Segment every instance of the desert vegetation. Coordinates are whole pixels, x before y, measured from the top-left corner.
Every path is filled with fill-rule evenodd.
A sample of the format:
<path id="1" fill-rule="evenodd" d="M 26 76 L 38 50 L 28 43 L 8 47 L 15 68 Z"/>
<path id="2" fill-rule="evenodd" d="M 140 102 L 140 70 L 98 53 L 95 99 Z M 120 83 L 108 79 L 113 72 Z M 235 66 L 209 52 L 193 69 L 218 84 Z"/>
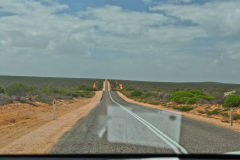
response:
<path id="1" fill-rule="evenodd" d="M 4 76 L 0 76 L 0 145 L 0 149 L 5 147 L 9 144 L 15 141 L 33 131 L 45 125 L 48 126 L 48 122 L 52 121 L 52 117 L 53 109 L 52 104 L 53 98 L 57 99 L 56 114 L 56 123 L 63 116 L 71 117 L 71 115 L 77 114 L 77 111 L 81 111 L 81 115 L 78 115 L 81 117 L 91 109 L 91 105 L 89 106 L 94 100 L 89 98 L 97 94 L 96 98 L 100 93 L 94 92 L 102 89 L 103 80 L 99 79 L 61 78 L 30 77 Z M 95 88 L 92 87 L 95 82 Z M 70 115 L 69 113 L 75 113 Z"/>
<path id="2" fill-rule="evenodd" d="M 198 115 L 208 117 L 219 119 L 223 122 L 229 122 L 230 111 L 230 107 L 235 107 L 235 110 L 233 118 L 236 121 L 240 123 L 240 84 L 228 84 L 208 82 L 202 83 L 180 83 L 158 82 L 151 82 L 131 81 L 115 80 L 111 80 L 111 85 L 113 89 L 118 90 L 126 96 L 137 101 L 154 105 L 158 106 L 159 105 L 163 107 L 183 112 L 187 112 Z M 123 84 L 123 89 L 119 89 L 118 84 Z"/>
<path id="3" fill-rule="evenodd" d="M 240 84 L 228 84 L 213 82 L 185 83 L 163 82 L 150 82 L 138 81 L 116 80 L 110 80 L 111 85 L 113 90 L 119 88 L 117 84 L 123 84 L 123 89 L 120 91 L 130 98 L 138 99 L 140 101 L 146 101 L 150 103 L 152 101 L 158 101 L 159 103 L 163 103 L 167 102 L 172 101 L 178 104 L 223 104 L 225 99 L 224 93 L 231 92 L 237 95 L 240 95 Z"/>
<path id="4" fill-rule="evenodd" d="M 179 104 L 193 104 L 200 100 L 204 100 L 209 101 L 213 100 L 214 98 L 213 96 L 209 96 L 205 94 L 200 91 L 195 89 L 190 89 L 192 90 L 182 91 L 177 91 L 173 94 L 170 96 L 169 100 L 173 100 L 175 102 Z"/>
<path id="5" fill-rule="evenodd" d="M 193 110 L 195 108 L 192 106 L 173 106 L 173 109 L 177 109 L 177 110 L 186 112 L 189 111 Z"/>
<path id="6" fill-rule="evenodd" d="M 240 107 L 240 95 L 230 95 L 228 96 L 227 96 L 224 102 L 223 106 L 226 107 Z"/>
<path id="7" fill-rule="evenodd" d="M 56 78 L 34 77 L 18 77 L 4 76 L 0 76 L 0 105 L 8 104 L 17 101 L 25 103 L 30 103 L 33 101 L 38 101 L 46 103 L 51 103 L 53 98 L 60 99 L 70 99 L 74 98 L 81 97 L 91 98 L 95 93 L 94 91 L 102 89 L 103 80 L 97 79 L 98 80 L 88 79 L 62 78 Z M 93 83 L 96 83 L 96 88 L 93 88 Z"/>

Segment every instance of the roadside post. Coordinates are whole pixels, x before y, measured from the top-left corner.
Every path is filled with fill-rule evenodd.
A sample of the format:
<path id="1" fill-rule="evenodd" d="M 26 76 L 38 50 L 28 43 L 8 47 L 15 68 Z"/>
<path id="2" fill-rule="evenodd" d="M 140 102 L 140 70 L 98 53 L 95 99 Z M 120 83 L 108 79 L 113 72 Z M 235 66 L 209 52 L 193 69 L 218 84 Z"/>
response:
<path id="1" fill-rule="evenodd" d="M 55 120 L 56 118 L 56 99 L 54 97 L 53 102 L 53 112 L 52 119 Z"/>
<path id="2" fill-rule="evenodd" d="M 232 127 L 233 125 L 233 108 L 231 106 L 230 111 L 230 123 Z"/>
<path id="3" fill-rule="evenodd" d="M 119 88 L 122 89 L 123 89 L 123 85 L 121 84 L 119 84 Z"/>

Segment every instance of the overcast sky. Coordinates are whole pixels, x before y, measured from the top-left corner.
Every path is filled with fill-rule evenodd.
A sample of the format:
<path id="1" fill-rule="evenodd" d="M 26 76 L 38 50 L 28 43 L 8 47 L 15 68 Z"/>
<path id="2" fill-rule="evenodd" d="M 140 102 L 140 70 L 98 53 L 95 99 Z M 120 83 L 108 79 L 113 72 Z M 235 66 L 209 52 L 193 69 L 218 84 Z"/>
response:
<path id="1" fill-rule="evenodd" d="M 0 0 L 0 75 L 48 76 L 67 77 L 104 78 L 179 82 L 188 81 L 212 81 L 240 83 L 240 0 L 234 0 L 155 0 Z"/>

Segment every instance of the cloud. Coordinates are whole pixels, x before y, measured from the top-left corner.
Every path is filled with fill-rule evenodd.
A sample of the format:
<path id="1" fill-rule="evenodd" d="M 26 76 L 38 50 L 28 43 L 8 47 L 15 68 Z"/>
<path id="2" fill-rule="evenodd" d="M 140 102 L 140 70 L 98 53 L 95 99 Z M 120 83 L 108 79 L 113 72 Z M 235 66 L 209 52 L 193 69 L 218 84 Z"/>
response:
<path id="1" fill-rule="evenodd" d="M 145 32 L 145 29 L 155 25 L 162 25 L 166 23 L 167 22 L 171 23 L 172 19 L 166 17 L 160 14 L 150 13 L 145 12 L 127 11 L 117 6 L 110 6 L 108 5 L 103 8 L 90 8 L 85 12 L 81 14 L 80 12 L 80 16 L 85 16 L 89 19 L 85 21 L 88 22 L 94 25 L 101 31 L 116 34 L 126 35 L 130 36 L 138 34 L 142 32 Z"/>
<path id="2" fill-rule="evenodd" d="M 153 0 L 142 0 L 142 2 L 146 4 L 150 4 L 153 3 Z"/>
<path id="3" fill-rule="evenodd" d="M 193 38 L 205 36 L 204 35 L 201 30 L 190 27 L 187 28 L 170 26 L 176 21 L 173 19 L 165 16 L 161 14 L 144 12 L 128 11 L 116 6 L 107 5 L 102 8 L 89 8 L 85 11 L 80 11 L 77 15 L 61 14 L 55 14 L 54 11 L 63 11 L 68 7 L 55 2 L 47 6 L 35 1 L 22 1 L 25 3 L 16 3 L 13 7 L 10 2 L 1 4 L 4 11 L 16 13 L 16 15 L 4 17 L 1 18 L 0 31 L 2 47 L 8 47 L 8 53 L 20 51 L 23 49 L 31 51 L 35 48 L 35 53 L 64 54 L 80 54 L 84 55 L 90 53 L 90 49 L 94 48 L 102 51 L 110 52 L 133 53 L 144 54 L 144 49 L 147 53 L 147 48 L 141 46 L 151 45 L 153 48 L 160 43 L 167 43 L 171 44 L 176 38 L 179 41 L 187 41 Z M 18 10 L 12 12 L 13 8 L 21 5 Z M 153 40 L 155 44 L 152 44 Z"/>
<path id="4" fill-rule="evenodd" d="M 191 3 L 193 1 L 191 0 L 176 0 L 176 2 L 185 3 Z"/>
<path id="5" fill-rule="evenodd" d="M 88 8 L 72 14 L 65 11 L 70 8 L 67 4 L 63 4 L 53 0 L 24 0 L 18 1 L 11 0 L 7 1 L 0 1 L 0 13 L 10 13 L 6 16 L 0 16 L 0 67 L 5 68 L 14 58 L 23 60 L 14 65 L 10 72 L 19 71 L 20 68 L 30 69 L 26 73 L 32 73 L 37 70 L 40 73 L 45 71 L 35 68 L 33 71 L 32 64 L 24 62 L 25 59 L 33 59 L 35 63 L 40 64 L 44 62 L 45 66 L 56 68 L 48 71 L 48 74 L 55 73 L 62 73 L 60 69 L 69 73 L 82 75 L 81 73 L 92 75 L 94 71 L 98 71 L 98 75 L 113 75 L 119 79 L 118 75 L 126 75 L 125 79 L 145 78 L 144 73 L 148 74 L 148 80 L 157 80 L 161 77 L 166 80 L 176 81 L 187 80 L 204 80 L 204 78 L 199 76 L 200 73 L 207 75 L 208 80 L 215 80 L 215 75 L 220 74 L 217 67 L 221 65 L 229 69 L 234 68 L 235 63 L 228 65 L 232 59 L 240 59 L 239 52 L 240 23 L 239 10 L 240 5 L 238 1 L 214 1 L 201 4 L 197 4 L 189 0 L 178 0 L 179 3 L 155 3 L 151 0 L 145 0 L 142 2 L 152 4 L 148 11 L 136 11 L 124 9 L 119 6 L 113 5 L 106 5 L 102 7 Z M 53 67 L 50 60 L 58 59 Z M 75 70 L 79 67 L 78 71 L 72 71 L 71 69 Z M 187 5 L 182 5 L 182 3 L 187 3 Z M 101 70 L 101 66 L 105 69 Z"/>
<path id="6" fill-rule="evenodd" d="M 175 5 L 171 4 L 159 6 L 155 6 L 150 9 L 153 11 L 164 11 L 167 15 L 172 16 L 173 16 L 180 19 L 181 20 L 189 20 L 193 23 L 198 25 L 203 29 L 211 36 L 233 36 L 237 34 L 238 36 L 240 33 L 240 28 L 238 27 L 240 24 L 240 12 L 239 8 L 240 4 L 240 1 L 234 1 L 228 0 L 230 1 L 213 1 L 205 3 L 202 5 L 198 4 L 184 5 Z"/>
<path id="7" fill-rule="evenodd" d="M 55 13 L 55 12 L 63 10 L 68 8 L 68 6 L 63 4 L 58 3 L 52 0 L 47 1 L 45 0 L 40 1 L 28 0 L 18 0 L 20 1 L 13 0 L 9 0 L 7 1 L 1 1 L 0 4 L 1 8 L 0 9 L 1 12 L 6 12 L 18 14 L 23 15 L 33 15 L 33 13 L 39 13 L 39 12 L 43 14 Z M 49 5 L 44 5 L 40 2 L 44 2 Z"/>
<path id="8" fill-rule="evenodd" d="M 202 4 L 179 5 L 173 4 L 160 5 L 156 6 L 150 8 L 151 11 L 160 11 L 164 12 L 167 16 L 171 16 L 175 17 L 180 21 L 190 21 L 195 26 L 192 28 L 198 28 L 202 30 L 205 34 L 205 40 L 211 45 L 212 49 L 212 54 L 220 54 L 218 53 L 224 54 L 225 59 L 232 57 L 237 58 L 239 54 L 240 34 L 240 20 L 239 22 L 240 16 L 240 1 L 213 1 Z M 201 43 L 197 44 L 201 46 Z M 215 62 L 219 60 L 215 59 Z"/>

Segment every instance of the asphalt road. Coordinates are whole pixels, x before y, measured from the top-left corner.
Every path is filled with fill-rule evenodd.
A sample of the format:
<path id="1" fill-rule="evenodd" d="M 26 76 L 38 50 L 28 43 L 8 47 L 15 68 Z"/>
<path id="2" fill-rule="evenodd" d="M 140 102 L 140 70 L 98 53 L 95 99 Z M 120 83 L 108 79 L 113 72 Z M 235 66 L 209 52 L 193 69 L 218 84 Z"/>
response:
<path id="1" fill-rule="evenodd" d="M 175 153 L 179 154 L 196 153 L 222 153 L 240 151 L 240 133 L 229 130 L 206 123 L 194 120 L 184 117 L 179 113 L 175 113 L 151 108 L 129 103 L 120 98 L 114 91 L 108 91 L 106 86 L 106 91 L 104 91 L 101 102 L 85 117 L 79 120 L 75 126 L 69 131 L 64 134 L 50 152 L 51 153 L 81 153 L 161 153 Z"/>

